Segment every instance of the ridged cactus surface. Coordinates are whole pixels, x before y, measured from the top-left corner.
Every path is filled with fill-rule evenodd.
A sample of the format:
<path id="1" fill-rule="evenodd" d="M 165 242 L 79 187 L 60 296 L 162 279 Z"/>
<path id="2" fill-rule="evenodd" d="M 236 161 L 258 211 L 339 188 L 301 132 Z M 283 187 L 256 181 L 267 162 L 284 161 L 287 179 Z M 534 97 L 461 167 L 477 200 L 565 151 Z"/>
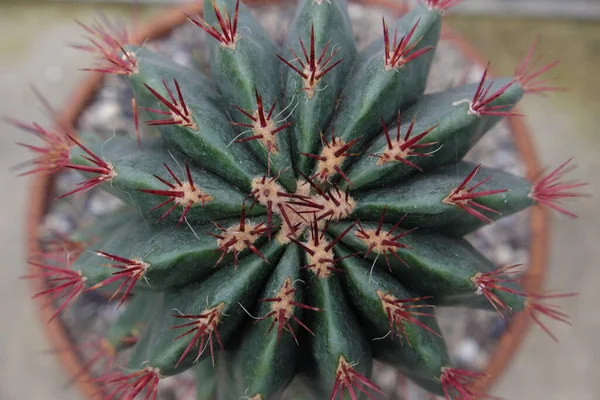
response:
<path id="1" fill-rule="evenodd" d="M 483 226 L 540 203 L 568 214 L 558 201 L 572 196 L 579 185 L 561 182 L 566 164 L 536 182 L 464 161 L 463 156 L 503 117 L 518 117 L 511 109 L 525 93 L 546 90 L 538 76 L 549 67 L 533 68 L 531 53 L 515 77 L 490 80 L 486 71 L 479 84 L 468 84 L 437 93 L 423 94 L 441 28 L 443 13 L 454 2 L 429 0 L 393 23 L 388 15 L 383 21 L 383 36 L 358 53 L 345 0 L 301 0 L 283 47 L 276 45 L 242 2 L 231 0 L 205 1 L 203 16 L 188 16 L 210 38 L 210 74 L 180 66 L 171 60 L 93 27 L 84 26 L 96 39 L 90 50 L 102 49 L 103 72 L 119 74 L 132 85 L 138 119 L 156 128 L 156 137 L 115 137 L 107 142 L 93 134 L 65 135 L 23 125 L 47 140 L 51 152 L 39 152 L 38 167 L 51 173 L 64 167 L 81 171 L 86 178 L 65 197 L 100 185 L 127 205 L 67 239 L 77 256 L 67 268 L 52 261 L 32 261 L 51 286 L 39 296 L 50 295 L 61 300 L 59 312 L 84 291 L 99 290 L 126 307 L 103 342 L 111 355 L 134 346 L 128 366 L 97 379 L 106 399 L 156 399 L 159 380 L 196 367 L 198 399 L 274 399 L 298 376 L 316 399 L 370 399 L 382 390 L 371 381 L 373 359 L 390 365 L 433 394 L 463 400 L 483 397 L 469 385 L 483 375 L 452 367 L 434 308 L 449 305 L 495 310 L 507 317 L 521 311 L 565 319 L 544 301 L 553 296 L 525 293 L 518 283 L 519 266 L 497 267 L 462 237 Z"/>

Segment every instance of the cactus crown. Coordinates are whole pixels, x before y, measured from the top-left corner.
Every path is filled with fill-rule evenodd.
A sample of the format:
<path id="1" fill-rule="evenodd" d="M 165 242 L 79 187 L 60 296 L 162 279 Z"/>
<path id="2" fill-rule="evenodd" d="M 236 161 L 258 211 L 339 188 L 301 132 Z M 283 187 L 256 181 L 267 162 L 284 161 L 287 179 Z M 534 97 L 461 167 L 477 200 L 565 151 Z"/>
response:
<path id="1" fill-rule="evenodd" d="M 441 28 L 441 13 L 458 1 L 427 1 L 392 24 L 383 19 L 383 37 L 359 53 L 355 45 L 345 0 L 301 0 L 283 50 L 276 46 L 240 0 L 205 0 L 204 15 L 188 19 L 211 37 L 210 75 L 180 66 L 167 58 L 127 43 L 127 35 L 84 25 L 95 45 L 82 48 L 100 54 L 103 60 L 94 70 L 121 75 L 130 82 L 141 117 L 161 135 L 141 140 L 118 136 L 107 142 L 81 131 L 78 138 L 20 124 L 46 141 L 48 148 L 31 148 L 38 157 L 31 172 L 78 169 L 86 179 L 63 197 L 100 186 L 131 205 L 104 217 L 86 230 L 60 240 L 71 245 L 71 263 L 65 267 L 48 254 L 32 263 L 48 279 L 49 289 L 37 295 L 61 299 L 58 313 L 83 292 L 101 289 L 127 305 L 101 347 L 110 355 L 134 345 L 128 368 L 97 379 L 106 389 L 106 398 L 155 398 L 160 379 L 197 367 L 199 387 L 228 378 L 231 384 L 217 386 L 226 398 L 272 399 L 297 375 L 305 376 L 317 398 L 370 398 L 382 390 L 369 380 L 374 358 L 391 365 L 428 390 L 451 399 L 470 399 L 481 395 L 469 387 L 480 374 L 453 368 L 435 314 L 435 306 L 458 305 L 495 310 L 504 316 L 523 311 L 562 320 L 566 317 L 542 301 L 552 296 L 526 294 L 519 286 L 516 266 L 497 268 L 462 238 L 467 233 L 538 203 L 571 215 L 558 201 L 577 195 L 578 184 L 561 182 L 565 164 L 535 184 L 505 172 L 462 161 L 463 156 L 501 117 L 517 115 L 512 109 L 525 92 L 551 90 L 537 79 L 549 66 L 533 71 L 527 59 L 514 78 L 490 80 L 486 72 L 480 82 L 424 95 L 425 84 Z M 208 373 L 204 361 L 227 366 Z"/>

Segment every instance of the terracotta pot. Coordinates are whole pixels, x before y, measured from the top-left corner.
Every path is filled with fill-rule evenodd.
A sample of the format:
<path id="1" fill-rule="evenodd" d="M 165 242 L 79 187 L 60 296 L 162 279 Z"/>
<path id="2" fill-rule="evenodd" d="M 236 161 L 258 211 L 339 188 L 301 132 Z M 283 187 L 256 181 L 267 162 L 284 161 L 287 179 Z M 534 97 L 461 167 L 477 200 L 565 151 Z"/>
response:
<path id="1" fill-rule="evenodd" d="M 549 236 L 549 215 L 542 207 L 532 207 L 531 212 L 531 235 L 529 268 L 524 279 L 524 287 L 528 293 L 539 292 L 544 282 L 547 261 Z M 508 329 L 501 339 L 485 371 L 488 378 L 479 380 L 475 385 L 479 390 L 487 391 L 507 367 L 523 341 L 531 321 L 529 313 L 521 313 L 513 318 Z M 26 224 L 27 254 L 28 258 L 39 253 L 38 230 L 52 200 L 53 176 L 37 176 L 32 184 Z M 139 29 L 131 40 L 134 45 L 148 40 L 157 39 L 166 35 L 172 30 L 186 21 L 185 14 L 201 14 L 203 7 L 196 2 L 163 13 Z M 99 73 L 90 73 L 73 94 L 58 118 L 57 124 L 65 130 L 70 131 L 103 82 L 103 75 Z M 45 326 L 52 347 L 65 350 L 57 353 L 64 368 L 69 376 L 73 376 L 82 370 L 83 362 L 66 329 L 58 318 Z M 529 129 L 522 119 L 510 118 L 509 122 L 516 147 L 526 165 L 528 178 L 537 177 L 540 168 Z M 451 40 L 474 62 L 484 66 L 481 58 L 466 42 L 446 28 L 445 39 Z M 355 2 L 388 8 L 391 12 L 399 15 L 406 11 L 406 6 L 396 0 L 351 0 Z M 100 399 L 98 388 L 85 375 L 75 383 L 87 399 Z M 39 309 L 44 323 L 53 315 L 55 309 L 51 306 Z M 46 287 L 42 278 L 31 280 L 34 293 L 41 291 Z M 252 5 L 274 3 L 287 0 L 244 0 L 246 4 Z"/>

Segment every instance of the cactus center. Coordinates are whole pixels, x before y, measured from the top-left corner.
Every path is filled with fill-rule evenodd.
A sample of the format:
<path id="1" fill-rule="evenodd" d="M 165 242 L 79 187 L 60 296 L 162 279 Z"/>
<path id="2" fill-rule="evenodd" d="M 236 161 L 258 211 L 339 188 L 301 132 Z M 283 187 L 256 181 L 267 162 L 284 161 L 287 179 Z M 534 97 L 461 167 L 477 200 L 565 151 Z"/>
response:
<path id="1" fill-rule="evenodd" d="M 262 205 L 266 207 L 273 206 L 273 212 L 278 213 L 280 204 L 284 204 L 286 200 L 283 196 L 287 195 L 287 192 L 276 182 L 275 178 L 262 177 L 258 177 L 252 180 L 252 192 L 257 201 Z"/>
<path id="2" fill-rule="evenodd" d="M 252 192 L 256 200 L 262 205 L 270 209 L 273 214 L 283 217 L 284 222 L 276 238 L 280 244 L 286 244 L 291 241 L 290 236 L 298 237 L 303 232 L 307 222 L 299 215 L 288 201 L 293 200 L 295 197 L 300 198 L 308 198 L 308 189 L 304 189 L 302 185 L 298 184 L 296 194 L 290 194 L 276 182 L 275 178 L 259 177 L 252 180 Z"/>
<path id="3" fill-rule="evenodd" d="M 339 191 L 336 187 L 332 190 L 327 192 L 327 196 L 319 196 L 314 198 L 315 202 L 324 207 L 319 217 L 321 219 L 329 217 L 334 220 L 339 220 L 348 216 L 351 215 L 356 205 L 354 199 L 346 193 Z"/>

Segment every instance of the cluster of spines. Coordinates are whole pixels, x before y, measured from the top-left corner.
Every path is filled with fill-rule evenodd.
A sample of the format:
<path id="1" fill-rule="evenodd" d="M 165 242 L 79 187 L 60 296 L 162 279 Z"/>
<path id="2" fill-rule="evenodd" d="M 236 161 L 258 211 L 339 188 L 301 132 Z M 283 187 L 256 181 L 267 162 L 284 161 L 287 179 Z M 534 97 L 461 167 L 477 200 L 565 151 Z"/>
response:
<path id="1" fill-rule="evenodd" d="M 194 121 L 183 97 L 178 81 L 174 78 L 174 83 L 177 94 L 177 99 L 164 80 L 162 82 L 164 87 L 168 93 L 169 99 L 167 99 L 147 84 L 144 84 L 147 89 L 164 105 L 170 110 L 168 111 L 150 108 L 144 108 L 145 110 L 168 117 L 164 119 L 150 120 L 145 122 L 150 126 L 173 125 L 178 125 L 189 128 L 195 131 L 198 131 L 198 127 Z"/>
<path id="2" fill-rule="evenodd" d="M 189 342 L 178 361 L 177 366 L 182 362 L 194 346 L 198 345 L 198 352 L 197 359 L 199 359 L 208 346 L 210 350 L 212 362 L 214 366 L 214 347 L 213 338 L 215 338 L 222 351 L 225 350 L 218 331 L 218 327 L 224 306 L 224 302 L 213 308 L 205 310 L 200 314 L 195 315 L 179 314 L 173 314 L 172 316 L 179 319 L 184 319 L 190 321 L 179 325 L 173 326 L 172 329 L 187 329 L 184 333 L 180 334 L 175 340 L 179 340 L 191 334 Z"/>
<path id="3" fill-rule="evenodd" d="M 168 187 L 168 190 L 145 189 L 137 189 L 141 192 L 153 195 L 164 197 L 168 199 L 151 208 L 148 212 L 154 211 L 172 203 L 171 207 L 167 209 L 157 221 L 158 222 L 164 219 L 178 207 L 182 207 L 183 211 L 178 221 L 177 226 L 181 225 L 193 205 L 199 203 L 203 206 L 208 202 L 213 200 L 212 196 L 205 193 L 198 187 L 194 183 L 189 166 L 186 162 L 185 167 L 185 174 L 187 178 L 187 182 L 182 182 L 165 162 L 164 166 L 174 182 L 172 183 L 157 175 L 154 177 Z"/>
<path id="4" fill-rule="evenodd" d="M 24 166 L 28 164 L 32 164 L 31 169 L 20 174 L 20 176 L 41 173 L 46 173 L 51 174 L 60 171 L 68 162 L 70 156 L 71 144 L 66 136 L 54 130 L 46 129 L 36 123 L 28 124 L 12 119 L 7 119 L 7 121 L 16 127 L 33 134 L 45 143 L 45 147 L 31 145 L 18 142 L 18 145 L 26 148 L 34 153 L 36 157 Z"/>
<path id="5" fill-rule="evenodd" d="M 569 159 L 544 177 L 538 180 L 529 196 L 534 199 L 539 203 L 549 207 L 558 212 L 574 218 L 578 216 L 564 207 L 562 203 L 565 199 L 581 197 L 585 195 L 577 190 L 587 185 L 586 183 L 582 183 L 570 181 L 564 181 L 564 175 L 572 170 L 573 166 L 572 164 L 573 159 Z"/>
<path id="6" fill-rule="evenodd" d="M 158 396 L 158 385 L 161 377 L 160 372 L 154 368 L 148 367 L 141 370 L 130 373 L 118 372 L 95 379 L 95 382 L 101 385 L 114 388 L 104 395 L 104 400 L 135 400 L 139 394 L 143 400 L 157 400 Z"/>
<path id="7" fill-rule="evenodd" d="M 323 143 L 323 149 L 320 155 L 299 152 L 303 156 L 317 160 L 316 173 L 311 178 L 318 178 L 322 184 L 337 174 L 345 180 L 351 185 L 353 184 L 341 168 L 343 162 L 347 157 L 358 156 L 358 154 L 348 152 L 360 139 L 360 137 L 352 140 L 347 143 L 340 138 L 336 138 L 334 130 L 332 127 L 330 139 L 329 141 L 325 135 L 321 134 L 321 139 Z"/>
<path id="8" fill-rule="evenodd" d="M 36 293 L 32 298 L 45 298 L 47 301 L 46 306 L 50 306 L 53 303 L 60 300 L 60 304 L 52 315 L 48 322 L 52 321 L 70 304 L 75 301 L 85 288 L 86 279 L 81 273 L 70 268 L 70 262 L 65 266 L 58 266 L 42 261 L 34 260 L 30 260 L 29 264 L 38 271 L 28 275 L 23 276 L 24 279 L 41 279 L 46 282 L 47 288 Z"/>
<path id="9" fill-rule="evenodd" d="M 222 232 L 218 234 L 207 232 L 208 235 L 215 237 L 218 241 L 218 246 L 222 253 L 217 262 L 217 266 L 221 262 L 227 253 L 233 253 L 235 266 L 238 262 L 238 254 L 246 249 L 250 249 L 253 253 L 265 261 L 269 262 L 254 244 L 261 236 L 270 235 L 271 230 L 271 226 L 265 226 L 264 222 L 253 224 L 246 221 L 245 208 L 243 204 L 239 223 L 227 228 L 215 222 L 214 225 Z"/>
<path id="10" fill-rule="evenodd" d="M 365 395 L 371 400 L 373 399 L 371 391 L 384 395 L 381 389 L 367 378 L 359 373 L 354 369 L 352 364 L 347 361 L 343 356 L 340 356 L 335 382 L 330 398 L 330 400 L 335 400 L 336 398 L 343 399 L 345 391 L 348 391 L 351 399 L 354 400 L 358 399 L 357 391 Z"/>
<path id="11" fill-rule="evenodd" d="M 472 386 L 477 380 L 488 377 L 484 374 L 479 372 L 474 372 L 461 369 L 448 368 L 444 368 L 441 375 L 440 380 L 446 399 L 452 399 L 456 398 L 468 400 L 472 399 L 493 400 L 500 400 L 499 398 L 487 395 L 479 392 L 472 388 Z"/>
<path id="12" fill-rule="evenodd" d="M 291 324 L 292 320 L 309 333 L 314 336 L 314 333 L 294 314 L 295 308 L 300 308 L 306 310 L 318 312 L 323 311 L 319 308 L 300 303 L 296 299 L 296 295 L 297 289 L 293 288 L 293 283 L 290 278 L 286 278 L 280 290 L 275 297 L 265 298 L 258 301 L 271 304 L 271 311 L 262 317 L 257 318 L 257 322 L 272 318 L 271 324 L 267 333 L 267 336 L 277 325 L 277 340 L 279 341 L 283 330 L 287 329 L 290 333 L 298 346 L 299 342 Z"/>
<path id="13" fill-rule="evenodd" d="M 355 236 L 364 242 L 368 247 L 363 257 L 367 258 L 374 249 L 379 255 L 383 253 L 389 270 L 391 273 L 391 265 L 389 259 L 389 254 L 402 263 L 406 265 L 406 263 L 397 253 L 397 249 L 406 249 L 410 247 L 399 240 L 419 228 L 413 228 L 398 234 L 393 234 L 399 227 L 405 217 L 401 218 L 388 232 L 383 232 L 382 230 L 387 208 L 384 208 L 376 229 L 365 229 L 361 226 L 360 221 L 356 221 L 358 228 L 355 233 Z"/>
<path id="14" fill-rule="evenodd" d="M 117 174 L 112 165 L 101 158 L 84 145 L 78 140 L 66 132 L 65 134 L 72 142 L 86 153 L 86 154 L 82 157 L 94 165 L 92 166 L 74 164 L 69 161 L 62 166 L 62 167 L 96 175 L 82 182 L 78 183 L 76 188 L 60 196 L 59 199 L 78 193 L 87 191 L 107 181 L 111 181 Z"/>
<path id="15" fill-rule="evenodd" d="M 306 91 L 309 100 L 313 97 L 319 82 L 322 78 L 343 62 L 343 58 L 334 62 L 333 61 L 340 49 L 335 49 L 329 57 L 325 58 L 331 42 L 328 42 L 321 51 L 320 55 L 317 58 L 317 51 L 315 47 L 315 33 L 313 24 L 311 31 L 311 36 L 310 47 L 307 52 L 306 47 L 302 39 L 298 38 L 301 47 L 303 52 L 304 59 L 298 55 L 291 47 L 287 47 L 293 56 L 293 60 L 289 61 L 279 55 L 276 56 L 294 72 L 303 78 L 305 86 L 301 89 Z M 294 61 L 298 63 L 299 67 L 293 64 Z"/>
<path id="16" fill-rule="evenodd" d="M 380 154 L 371 154 L 378 159 L 377 165 L 382 165 L 389 162 L 401 162 L 422 172 L 422 168 L 408 160 L 408 157 L 427 157 L 433 155 L 430 153 L 424 153 L 416 150 L 422 149 L 436 145 L 436 142 L 419 143 L 438 126 L 436 125 L 412 137 L 416 118 L 413 118 L 403 138 L 401 135 L 401 116 L 398 112 L 397 121 L 397 128 L 395 144 L 385 121 L 382 117 L 381 122 L 387 145 L 387 149 Z"/>
<path id="17" fill-rule="evenodd" d="M 383 17 L 383 30 L 385 51 L 384 49 L 385 67 L 386 71 L 397 70 L 406 64 L 433 49 L 433 47 L 429 46 L 413 51 L 419 43 L 420 39 L 415 41 L 410 44 L 419 23 L 419 21 L 417 21 L 406 35 L 399 39 L 398 38 L 398 29 L 395 29 L 392 42 L 388 27 Z"/>
<path id="18" fill-rule="evenodd" d="M 334 258 L 332 249 L 353 228 L 353 224 L 349 226 L 332 241 L 325 238 L 327 228 L 320 230 L 316 216 L 308 232 L 306 242 L 302 242 L 294 238 L 292 239 L 299 247 L 305 251 L 309 264 L 301 267 L 301 269 L 311 270 L 317 278 L 330 276 L 335 272 L 343 272 L 344 270 L 337 267 L 338 262 L 349 257 L 355 256 L 357 254 L 352 254 L 344 257 Z"/>
<path id="19" fill-rule="evenodd" d="M 490 180 L 492 177 L 488 176 L 475 185 L 468 187 L 475 177 L 481 167 L 480 163 L 462 182 L 459 186 L 452 191 L 443 201 L 444 203 L 458 207 L 462 209 L 477 218 L 487 223 L 491 223 L 494 221 L 482 213 L 482 211 L 498 214 L 498 212 L 489 207 L 483 205 L 475 201 L 476 199 L 496 194 L 508 192 L 508 189 L 498 189 L 479 191 L 475 191 L 480 187 Z"/>
<path id="20" fill-rule="evenodd" d="M 407 299 L 399 299 L 388 293 L 378 290 L 377 293 L 385 311 L 388 316 L 389 322 L 390 332 L 395 332 L 401 340 L 406 339 L 408 345 L 411 345 L 410 340 L 406 332 L 404 325 L 405 322 L 417 325 L 435 335 L 440 336 L 437 332 L 418 319 L 418 317 L 435 317 L 433 313 L 423 312 L 428 309 L 432 309 L 435 306 L 423 303 L 432 298 L 431 296 L 419 297 Z M 392 340 L 394 335 L 392 334 Z"/>
<path id="21" fill-rule="evenodd" d="M 85 70 L 111 74 L 130 75 L 137 72 L 137 62 L 134 55 L 126 51 L 124 47 L 129 39 L 129 35 L 127 31 L 124 27 L 115 27 L 111 25 L 109 21 L 105 18 L 104 25 L 98 21 L 94 21 L 93 25 L 87 25 L 79 21 L 76 22 L 90 35 L 87 38 L 90 44 L 83 44 L 75 45 L 72 47 L 98 55 L 100 63 L 96 66 Z"/>
<path id="22" fill-rule="evenodd" d="M 103 266 L 116 269 L 112 276 L 95 285 L 91 286 L 87 291 L 95 290 L 115 282 L 121 281 L 119 286 L 109 300 L 111 301 L 122 292 L 121 299 L 118 306 L 122 305 L 132 291 L 138 280 L 143 278 L 145 271 L 151 266 L 139 258 L 129 259 L 98 250 L 97 255 L 113 262 L 109 264 L 100 264 Z"/>
<path id="23" fill-rule="evenodd" d="M 263 104 L 263 98 L 255 88 L 255 93 L 257 105 L 257 110 L 252 114 L 248 111 L 241 108 L 236 105 L 233 106 L 253 122 L 251 124 L 236 122 L 232 122 L 232 125 L 249 128 L 254 135 L 235 140 L 239 143 L 247 142 L 257 140 L 263 143 L 269 154 L 277 154 L 279 150 L 276 143 L 276 135 L 280 132 L 293 125 L 292 121 L 278 126 L 276 121 L 272 118 L 277 102 L 276 98 L 269 110 L 265 115 L 266 110 Z"/>
<path id="24" fill-rule="evenodd" d="M 544 74 L 558 65 L 560 61 L 556 60 L 542 66 L 538 66 L 540 58 L 533 59 L 533 57 L 538 41 L 537 39 L 530 48 L 523 62 L 515 70 L 514 74 L 515 80 L 519 82 L 523 88 L 525 93 L 541 93 L 557 91 L 565 91 L 564 87 L 549 85 L 550 79 L 542 78 L 543 73 Z"/>
<path id="25" fill-rule="evenodd" d="M 236 6 L 232 20 L 226 10 L 221 11 L 213 0 L 213 7 L 219 26 L 212 26 L 203 19 L 199 17 L 195 18 L 188 16 L 188 20 L 214 38 L 223 46 L 235 49 L 235 45 L 238 39 L 239 41 L 238 28 L 238 22 L 240 1 L 236 1 Z"/>
<path id="26" fill-rule="evenodd" d="M 475 287 L 475 294 L 484 296 L 502 318 L 505 319 L 514 312 L 495 292 L 503 292 L 519 296 L 525 298 L 525 310 L 539 327 L 543 329 L 554 341 L 558 342 L 557 338 L 540 318 L 543 316 L 570 325 L 571 323 L 568 315 L 560 310 L 558 305 L 550 303 L 551 300 L 567 298 L 577 296 L 577 293 L 528 293 L 510 288 L 509 283 L 522 283 L 522 266 L 517 264 L 499 268 L 496 270 L 485 273 L 477 273 L 471 279 Z"/>

